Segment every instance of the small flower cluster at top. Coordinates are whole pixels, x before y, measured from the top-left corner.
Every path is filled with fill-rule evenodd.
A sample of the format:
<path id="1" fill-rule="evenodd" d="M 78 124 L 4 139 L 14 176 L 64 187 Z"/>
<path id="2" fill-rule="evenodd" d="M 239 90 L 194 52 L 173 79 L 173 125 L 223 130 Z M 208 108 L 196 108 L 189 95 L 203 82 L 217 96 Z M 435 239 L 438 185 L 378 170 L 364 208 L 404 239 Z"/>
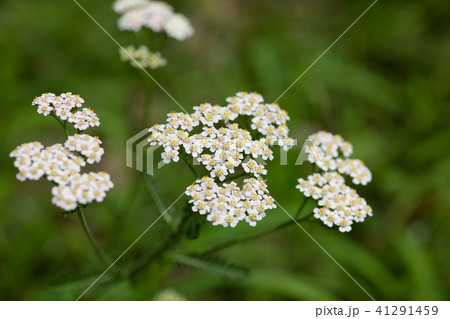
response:
<path id="1" fill-rule="evenodd" d="M 99 126 L 100 124 L 99 119 L 95 113 L 89 108 L 83 108 L 75 112 L 73 111 L 78 109 L 83 105 L 84 101 L 79 95 L 75 95 L 69 92 L 68 93 L 64 93 L 58 96 L 52 93 L 45 93 L 33 100 L 32 105 L 37 105 L 37 112 L 46 116 L 51 114 L 57 117 L 63 121 L 68 121 L 73 124 L 76 129 L 80 130 L 84 130 L 90 127 Z"/>
<path id="2" fill-rule="evenodd" d="M 179 161 L 180 157 L 189 154 L 209 171 L 209 176 L 200 179 L 187 188 L 186 194 L 192 197 L 193 209 L 201 214 L 207 214 L 207 219 L 212 221 L 213 225 L 234 226 L 241 220 L 245 220 L 253 226 L 265 216 L 265 210 L 275 208 L 273 198 L 267 195 L 267 186 L 262 178 L 267 172 L 263 164 L 258 164 L 257 159 L 268 160 L 273 160 L 273 153 L 270 147 L 277 143 L 287 150 L 294 145 L 294 140 L 288 137 L 289 130 L 286 123 L 289 118 L 286 111 L 282 110 L 277 104 L 265 104 L 261 95 L 256 93 L 239 92 L 236 96 L 227 99 L 228 105 L 222 106 L 205 103 L 195 107 L 193 114 L 175 113 L 168 114 L 167 124 L 155 125 L 149 129 L 151 135 L 149 140 L 152 145 L 158 144 L 165 148 L 161 158 L 167 163 Z M 225 184 L 226 178 L 231 174 L 238 174 L 238 168 L 251 178 L 245 179 L 242 190 L 234 183 Z M 249 120 L 248 128 L 253 131 L 253 137 L 249 130 L 240 128 L 237 122 L 239 115 L 243 121 Z"/>
<path id="3" fill-rule="evenodd" d="M 99 138 L 77 133 L 72 136 L 68 136 L 64 144 L 55 144 L 46 148 L 39 142 L 25 143 L 19 146 L 10 153 L 10 157 L 15 158 L 14 165 L 18 170 L 17 179 L 21 181 L 30 180 L 37 180 L 44 177 L 55 185 L 52 190 L 52 203 L 66 211 L 73 211 L 80 205 L 86 205 L 94 201 L 101 202 L 106 197 L 106 192 L 113 187 L 109 174 L 104 172 L 94 173 L 82 173 L 80 169 L 88 164 L 99 163 L 104 152 Z M 72 110 L 82 106 L 84 100 L 77 95 L 67 93 L 57 96 L 51 93 L 46 93 L 34 100 L 32 104 L 38 106 L 37 112 L 46 115 L 51 114 L 62 120 L 65 126 L 67 122 L 73 123 L 79 132 L 90 126 L 98 126 L 100 122 L 94 112 L 89 109 L 83 109 L 74 113 Z"/>
<path id="4" fill-rule="evenodd" d="M 184 40 L 192 36 L 194 32 L 194 29 L 189 21 L 184 15 L 174 12 L 172 7 L 165 2 L 145 0 L 117 0 L 114 4 L 113 8 L 116 13 L 122 14 L 118 21 L 119 30 L 125 30 L 137 32 L 144 27 L 148 28 L 155 32 L 160 32 L 165 31 L 168 36 L 180 41 Z"/>
<path id="5" fill-rule="evenodd" d="M 309 176 L 306 180 L 302 178 L 298 179 L 299 184 L 295 187 L 307 197 L 311 197 L 318 201 L 320 208 L 314 208 L 314 217 L 318 218 L 326 225 L 330 227 L 334 225 L 338 226 L 341 232 L 347 232 L 351 230 L 351 225 L 355 222 L 363 222 L 366 216 L 372 216 L 372 210 L 365 200 L 357 194 L 356 190 L 346 185 L 343 175 L 349 175 L 354 184 L 360 184 L 365 185 L 373 179 L 371 173 L 361 160 L 348 158 L 353 153 L 353 148 L 351 144 L 338 135 L 334 135 L 327 132 L 321 131 L 312 135 L 308 139 L 314 142 L 307 150 L 308 159 L 311 163 L 315 164 L 325 172 L 321 174 L 316 173 Z"/>
<path id="6" fill-rule="evenodd" d="M 167 59 L 163 58 L 160 52 L 151 52 L 148 47 L 141 45 L 138 49 L 131 45 L 123 49 L 120 49 L 121 60 L 125 62 L 129 61 L 132 66 L 136 68 L 144 68 L 156 69 L 165 66 L 167 63 Z"/>

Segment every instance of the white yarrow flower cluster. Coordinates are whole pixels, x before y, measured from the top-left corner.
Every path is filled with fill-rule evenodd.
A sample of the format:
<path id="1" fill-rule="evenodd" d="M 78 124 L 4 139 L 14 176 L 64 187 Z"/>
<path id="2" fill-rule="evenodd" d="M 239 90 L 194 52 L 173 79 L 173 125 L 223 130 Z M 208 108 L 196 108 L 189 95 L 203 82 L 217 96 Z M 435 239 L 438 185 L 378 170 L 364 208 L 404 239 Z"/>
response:
<path id="1" fill-rule="evenodd" d="M 73 126 L 80 131 L 87 129 L 89 127 L 99 126 L 100 124 L 99 119 L 95 113 L 89 108 L 83 108 L 79 110 L 82 105 L 83 105 L 84 101 L 79 95 L 75 95 L 70 92 L 64 93 L 58 96 L 52 93 L 45 93 L 40 96 L 35 98 L 31 105 L 37 105 L 37 112 L 46 116 L 52 114 L 63 121 L 67 120 L 75 125 Z"/>
<path id="2" fill-rule="evenodd" d="M 148 4 L 149 0 L 117 0 L 113 5 L 113 10 L 117 13 L 124 13 L 130 10 L 138 8 Z"/>
<path id="3" fill-rule="evenodd" d="M 164 24 L 164 29 L 169 37 L 171 37 L 179 41 L 182 41 L 190 37 L 194 34 L 194 30 L 190 22 L 183 14 L 176 13 L 171 15 L 167 18 Z"/>
<path id="4" fill-rule="evenodd" d="M 120 49 L 121 60 L 125 62 L 129 61 L 132 66 L 136 68 L 145 68 L 156 69 L 166 65 L 168 61 L 164 58 L 163 58 L 160 52 L 152 52 L 145 46 L 141 45 L 138 49 L 131 45 L 123 49 Z"/>
<path id="5" fill-rule="evenodd" d="M 45 116 L 49 115 L 53 110 L 57 116 L 63 120 L 67 120 L 69 117 L 73 108 L 81 107 L 84 101 L 79 95 L 74 95 L 70 92 L 57 96 L 52 93 L 45 93 L 38 97 L 36 97 L 32 103 L 32 105 L 37 105 L 37 112 Z"/>
<path id="6" fill-rule="evenodd" d="M 209 172 L 209 177 L 222 183 L 228 177 L 239 170 L 249 176 L 259 178 L 267 173 L 264 165 L 257 162 L 258 159 L 267 160 L 273 160 L 273 151 L 269 148 L 277 142 L 287 151 L 293 144 L 293 140 L 288 137 L 289 130 L 286 123 L 289 118 L 286 112 L 276 104 L 265 104 L 261 94 L 241 92 L 234 97 L 226 99 L 230 103 L 226 106 L 213 105 L 205 103 L 195 107 L 193 114 L 178 113 L 174 112 L 168 115 L 167 124 L 160 125 L 158 124 L 149 129 L 151 135 L 149 139 L 151 145 L 161 145 L 164 149 L 162 159 L 167 163 L 180 161 L 180 156 L 191 155 L 197 162 L 202 164 Z M 254 138 L 249 130 L 240 128 L 238 124 L 234 122 L 239 116 L 248 119 L 250 123 L 257 123 L 257 125 L 250 125 L 254 135 L 259 135 L 258 139 Z M 228 214 L 230 209 L 227 205 L 225 211 L 218 212 L 213 206 L 208 214 Z M 259 214 L 247 222 L 254 226 L 258 218 L 262 218 L 264 214 Z M 221 222 L 213 221 L 214 225 L 234 226 L 235 222 L 227 224 L 220 218 Z M 276 206 L 272 204 L 260 206 L 267 210 Z M 204 197 L 210 201 L 214 197 Z M 252 212 L 250 208 L 244 212 Z M 199 179 L 196 183 L 200 183 Z"/>
<path id="7" fill-rule="evenodd" d="M 117 0 L 114 5 L 114 9 L 117 13 L 122 14 L 118 21 L 119 30 L 125 30 L 137 32 L 141 30 L 144 27 L 148 28 L 155 32 L 160 32 L 164 31 L 171 37 L 181 41 L 186 39 L 193 35 L 194 30 L 190 22 L 184 15 L 174 12 L 172 7 L 165 2 L 144 0 Z"/>
<path id="8" fill-rule="evenodd" d="M 327 132 L 321 131 L 312 135 L 308 138 L 314 142 L 307 150 L 308 155 L 308 159 L 311 163 L 315 164 L 325 172 L 321 174 L 316 173 L 311 175 L 305 180 L 301 178 L 298 180 L 299 184 L 295 187 L 306 196 L 318 200 L 319 208 L 314 208 L 314 217 L 318 218 L 326 225 L 330 227 L 334 225 L 338 226 L 341 232 L 346 232 L 351 230 L 351 225 L 355 222 L 363 222 L 366 216 L 372 216 L 372 210 L 365 200 L 357 194 L 356 190 L 346 185 L 343 175 L 349 175 L 354 184 L 360 184 L 365 185 L 372 180 L 372 176 L 370 170 L 365 166 L 361 160 L 348 158 L 353 152 L 353 148 L 351 144 L 343 139 L 340 135 L 334 135 Z"/>
<path id="9" fill-rule="evenodd" d="M 15 158 L 14 165 L 18 170 L 17 179 L 21 181 L 30 180 L 37 180 L 43 177 L 57 186 L 52 189 L 53 198 L 52 203 L 66 211 L 73 211 L 80 205 L 86 205 L 94 201 L 101 202 L 105 197 L 107 191 L 111 189 L 113 185 L 108 174 L 104 172 L 94 173 L 82 173 L 80 169 L 88 164 L 99 162 L 104 151 L 100 146 L 101 142 L 98 137 L 93 137 L 86 134 L 77 134 L 68 137 L 64 144 L 55 144 L 46 148 L 39 142 L 24 143 L 10 153 L 10 157 Z M 74 96 L 68 93 L 61 95 L 59 99 L 53 94 L 47 93 L 32 102 L 42 108 L 47 103 L 53 107 L 64 99 L 69 100 L 72 108 L 79 107 L 84 101 L 78 96 Z M 81 117 L 92 117 L 93 112 L 89 109 L 85 114 L 83 109 Z M 66 118 L 65 121 L 70 122 L 70 118 Z"/>
<path id="10" fill-rule="evenodd" d="M 85 134 L 79 135 L 81 134 L 76 134 L 72 136 L 69 136 L 64 145 L 68 149 L 73 152 L 78 152 L 85 157 L 87 162 L 91 164 L 100 162 L 101 158 L 104 153 L 104 149 L 100 146 L 101 142 L 98 137 L 93 137 L 89 135 Z"/>
<path id="11" fill-rule="evenodd" d="M 347 232 L 351 230 L 351 225 L 355 222 L 363 222 L 366 216 L 372 216 L 372 209 L 366 202 L 364 198 L 360 197 L 355 190 L 345 184 L 345 180 L 339 173 L 332 172 L 310 175 L 307 180 L 301 179 L 298 180 L 299 184 L 296 187 L 306 196 L 318 200 L 319 208 L 314 208 L 314 217 L 320 219 L 327 227 L 338 226 L 341 232 Z"/>
<path id="12" fill-rule="evenodd" d="M 224 183 L 220 186 L 212 178 L 205 176 L 187 188 L 186 194 L 193 198 L 189 201 L 193 206 L 193 211 L 207 216 L 207 220 L 214 225 L 221 225 L 225 227 L 235 227 L 239 221 L 244 220 L 252 226 L 256 226 L 256 222 L 261 220 L 266 215 L 265 210 L 275 208 L 274 199 L 267 194 L 267 186 L 261 178 L 250 178 L 243 181 L 242 190 L 234 181 L 228 184 Z"/>
<path id="13" fill-rule="evenodd" d="M 308 137 L 313 143 L 310 148 L 307 149 L 308 157 L 308 161 L 315 164 L 325 171 L 332 171 L 337 169 L 342 174 L 350 175 L 354 184 L 360 184 L 365 185 L 373 179 L 370 171 L 361 160 L 348 158 L 353 152 L 353 148 L 352 144 L 345 140 L 339 135 L 334 135 L 328 132 L 320 131 Z"/>
<path id="14" fill-rule="evenodd" d="M 89 108 L 84 108 L 80 111 L 78 111 L 74 113 L 69 116 L 68 121 L 72 123 L 77 130 L 82 131 L 90 127 L 94 127 L 100 125 L 99 119 L 94 111 L 93 111 Z"/>
<path id="15" fill-rule="evenodd" d="M 105 197 L 107 192 L 113 187 L 113 183 L 111 182 L 109 174 L 102 172 L 97 173 L 91 172 L 90 173 L 76 174 L 70 175 L 66 182 L 52 188 L 52 194 L 53 196 L 52 203 L 68 212 L 74 210 L 80 205 L 86 205 L 94 201 L 102 202 Z"/>
<path id="16" fill-rule="evenodd" d="M 84 159 L 71 153 L 60 144 L 56 144 L 50 147 L 44 148 L 41 143 L 37 142 L 25 143 L 18 147 L 10 153 L 10 157 L 15 158 L 14 165 L 19 171 L 16 178 L 21 181 L 30 180 L 37 180 L 46 175 L 47 179 L 55 183 L 62 183 L 67 179 L 69 175 L 78 173 L 80 171 L 80 167 L 85 165 Z"/>

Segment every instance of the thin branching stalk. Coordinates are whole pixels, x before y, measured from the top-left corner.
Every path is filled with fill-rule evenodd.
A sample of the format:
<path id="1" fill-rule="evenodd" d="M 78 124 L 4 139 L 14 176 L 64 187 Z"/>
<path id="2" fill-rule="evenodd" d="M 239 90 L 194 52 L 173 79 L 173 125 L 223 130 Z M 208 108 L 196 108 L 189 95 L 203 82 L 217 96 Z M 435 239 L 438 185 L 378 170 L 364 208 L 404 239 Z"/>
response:
<path id="1" fill-rule="evenodd" d="M 134 276 L 153 262 L 157 260 L 161 257 L 175 244 L 179 241 L 182 234 L 183 234 L 184 228 L 190 216 L 189 214 L 185 214 L 177 229 L 177 231 L 171 234 L 158 250 L 156 250 L 153 254 L 144 257 L 140 260 L 136 262 L 129 272 L 130 276 Z M 295 220 L 290 220 L 274 228 L 248 236 L 241 238 L 237 238 L 223 243 L 204 252 L 202 254 L 212 254 L 231 246 L 255 239 L 273 233 L 296 223 L 305 222 L 310 222 L 309 218 L 311 214 L 309 214 L 301 218 L 295 218 Z M 296 214 L 300 214 L 306 205 L 307 200 L 306 198 L 299 208 Z"/>
<path id="2" fill-rule="evenodd" d="M 100 260 L 105 266 L 109 267 L 112 262 L 111 260 L 104 251 L 99 245 L 93 236 L 91 231 L 88 225 L 85 217 L 80 207 L 76 211 L 80 221 L 83 227 L 84 231 L 88 238 L 91 244 Z"/>
<path id="3" fill-rule="evenodd" d="M 52 111 L 50 114 L 51 116 L 57 120 L 57 121 L 62 127 L 63 128 L 66 139 L 69 137 L 69 134 L 67 125 L 68 121 L 66 120 L 62 120 L 56 116 L 56 114 Z"/>
<path id="4" fill-rule="evenodd" d="M 181 236 L 183 233 L 185 226 L 191 215 L 185 214 L 183 218 L 178 226 L 177 230 L 170 235 L 166 240 L 153 254 L 145 256 L 136 262 L 134 266 L 130 270 L 129 274 L 132 278 L 134 276 L 149 265 L 163 256 L 165 252 L 169 250 L 173 245 L 179 241 Z"/>
<path id="5" fill-rule="evenodd" d="M 152 109 L 151 105 L 152 105 L 153 92 L 152 86 L 153 88 L 153 83 L 149 82 L 149 79 L 147 75 L 141 71 L 138 73 L 140 74 L 145 87 L 145 99 L 143 103 L 142 117 L 140 123 L 140 127 L 146 127 L 147 123 L 152 121 L 151 120 L 151 109 Z"/>
<path id="6" fill-rule="evenodd" d="M 64 131 L 66 139 L 68 139 L 69 135 L 67 124 L 68 122 L 66 119 L 63 124 Z"/>
<path id="7" fill-rule="evenodd" d="M 309 198 L 305 197 L 302 203 L 297 211 L 295 215 L 295 219 L 297 219 L 301 216 L 300 215 L 308 201 L 308 199 Z"/>
<path id="8" fill-rule="evenodd" d="M 181 160 L 188 166 L 196 178 L 198 178 L 198 175 L 193 166 L 186 158 L 183 157 L 185 156 L 180 156 Z"/>
<path id="9" fill-rule="evenodd" d="M 167 210 L 165 202 L 154 182 L 152 176 L 143 173 L 142 177 L 145 189 L 152 198 L 154 203 L 160 212 L 160 213 L 167 224 L 171 227 L 171 231 L 174 232 L 176 231 L 176 225 L 172 215 L 165 211 Z"/>
<path id="10" fill-rule="evenodd" d="M 105 266 L 109 267 L 112 263 L 111 259 L 107 255 L 94 238 L 90 229 L 87 223 L 87 221 L 80 207 L 76 208 L 76 212 L 83 227 L 83 229 L 87 236 L 91 244 L 100 260 Z M 54 112 L 51 112 L 51 116 L 55 118 L 57 121 L 63 128 L 66 139 L 69 137 L 69 133 L 67 123 L 69 122 L 66 120 L 63 121 L 54 114 Z"/>
<path id="11" fill-rule="evenodd" d="M 254 234 L 241 238 L 235 238 L 229 241 L 220 244 L 208 250 L 203 252 L 203 254 L 212 254 L 216 252 L 234 245 L 238 244 L 262 237 L 268 235 L 285 228 L 291 225 L 302 222 L 309 222 L 310 213 L 302 218 L 295 218 L 295 221 L 292 219 L 274 228 Z M 297 212 L 298 216 L 305 206 L 307 201 L 306 199 L 302 204 Z"/>
<path id="12" fill-rule="evenodd" d="M 245 172 L 240 172 L 242 173 L 238 173 L 234 175 L 230 176 L 224 180 L 223 181 L 223 182 L 227 182 L 231 180 L 232 180 L 245 176 L 249 176 L 249 174 Z"/>

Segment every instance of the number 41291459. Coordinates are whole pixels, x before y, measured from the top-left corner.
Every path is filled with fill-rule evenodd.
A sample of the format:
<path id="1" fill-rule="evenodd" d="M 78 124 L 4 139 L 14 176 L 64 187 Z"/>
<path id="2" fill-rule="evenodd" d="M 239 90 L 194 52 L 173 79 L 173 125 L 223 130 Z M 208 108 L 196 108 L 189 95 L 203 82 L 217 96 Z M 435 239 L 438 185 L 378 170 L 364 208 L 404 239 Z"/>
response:
<path id="1" fill-rule="evenodd" d="M 385 307 L 379 306 L 375 311 L 380 315 L 407 315 L 411 316 L 415 315 L 424 316 L 431 315 L 433 316 L 438 314 L 438 306 L 383 306 Z"/>

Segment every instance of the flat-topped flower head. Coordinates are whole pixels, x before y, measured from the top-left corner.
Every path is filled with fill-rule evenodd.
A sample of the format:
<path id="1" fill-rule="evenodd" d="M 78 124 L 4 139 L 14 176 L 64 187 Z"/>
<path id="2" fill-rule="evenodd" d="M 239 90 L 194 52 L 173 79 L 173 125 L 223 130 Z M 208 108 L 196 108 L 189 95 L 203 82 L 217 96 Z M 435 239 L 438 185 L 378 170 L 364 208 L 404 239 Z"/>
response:
<path id="1" fill-rule="evenodd" d="M 52 115 L 63 121 L 67 121 L 73 124 L 77 130 L 82 131 L 90 127 L 100 126 L 100 122 L 95 112 L 89 108 L 83 108 L 79 110 L 84 103 L 84 99 L 77 95 L 72 94 L 71 91 L 58 96 L 52 93 L 45 93 L 33 100 L 32 105 L 37 105 L 37 112 L 45 116 Z"/>
<path id="2" fill-rule="evenodd" d="M 198 211 L 202 213 L 211 211 L 207 218 L 215 225 L 236 225 L 240 218 L 245 219 L 252 225 L 265 216 L 264 211 L 273 206 L 273 202 L 269 204 L 259 202 L 266 200 L 265 197 L 256 197 L 251 194 L 254 186 L 259 185 L 258 191 L 267 192 L 267 186 L 264 182 L 260 183 L 258 178 L 267 174 L 267 170 L 261 160 L 273 160 L 273 154 L 271 147 L 279 140 L 292 140 L 288 135 L 289 131 L 286 122 L 289 118 L 286 113 L 276 104 L 264 104 L 263 98 L 260 94 L 239 92 L 236 96 L 227 99 L 228 105 L 223 106 L 204 103 L 194 107 L 194 112 L 190 114 L 173 112 L 168 114 L 166 124 L 151 126 L 149 141 L 151 145 L 159 145 L 163 147 L 162 159 L 166 163 L 174 162 L 189 155 L 197 162 L 204 166 L 209 175 L 201 184 L 216 182 L 218 188 L 236 184 L 226 184 L 226 180 L 236 174 L 249 177 L 252 183 L 244 182 L 242 189 L 236 187 L 235 191 L 239 193 L 239 197 L 250 196 L 244 200 L 238 200 L 239 206 L 239 217 L 233 216 L 224 206 L 213 201 L 214 195 L 213 187 L 205 187 L 205 196 L 200 198 L 198 192 L 193 192 L 194 211 Z M 258 119 L 256 126 L 240 127 L 238 117 L 248 118 L 250 123 L 254 123 L 254 118 Z M 293 142 L 286 142 L 281 146 L 287 150 L 293 146 Z M 218 212 L 228 212 L 222 214 Z"/>
<path id="3" fill-rule="evenodd" d="M 249 225 L 253 226 L 265 216 L 265 210 L 276 208 L 273 198 L 266 193 L 267 186 L 263 179 L 250 178 L 243 181 L 242 190 L 235 182 L 218 184 L 212 178 L 205 176 L 194 183 L 186 189 L 186 194 L 192 198 L 189 202 L 193 205 L 192 207 L 193 211 L 207 216 L 207 220 L 211 222 L 214 226 L 218 225 L 234 227 L 241 221 L 246 221 Z"/>
<path id="4" fill-rule="evenodd" d="M 351 144 L 343 139 L 340 135 L 334 135 L 327 132 L 321 131 L 310 136 L 309 139 L 314 142 L 307 151 L 309 161 L 317 166 L 325 172 L 312 174 L 306 179 L 299 178 L 296 188 L 307 197 L 310 197 L 318 201 L 319 207 L 314 209 L 314 217 L 320 220 L 329 227 L 338 226 L 341 232 L 349 232 L 354 222 L 363 222 L 367 216 L 372 216 L 372 209 L 363 198 L 358 195 L 356 190 L 346 185 L 345 176 L 349 176 L 353 183 L 365 185 L 372 180 L 372 176 L 370 171 L 361 160 L 348 158 L 353 152 L 353 148 Z"/>
<path id="5" fill-rule="evenodd" d="M 70 112 L 73 108 L 81 107 L 84 101 L 79 95 L 75 95 L 70 92 L 66 92 L 58 96 L 52 93 L 45 93 L 38 97 L 33 100 L 32 105 L 37 105 L 38 107 L 37 112 L 43 114 L 46 116 L 50 114 L 50 112 L 54 110 L 60 117 L 62 113 L 65 117 L 66 112 Z"/>
<path id="6" fill-rule="evenodd" d="M 52 194 L 53 196 L 52 203 L 57 206 L 67 211 L 75 210 L 80 205 L 86 205 L 93 202 L 93 201 L 102 202 L 106 196 L 106 192 L 110 190 L 113 186 L 109 174 L 102 172 L 97 173 L 91 172 L 90 173 L 76 174 L 70 175 L 65 184 L 60 184 L 52 188 Z"/>
<path id="7" fill-rule="evenodd" d="M 372 216 L 372 210 L 363 198 L 358 195 L 356 191 L 345 184 L 345 179 L 339 173 L 333 172 L 328 173 L 315 174 L 308 177 L 308 180 L 299 178 L 297 188 L 307 197 L 311 197 L 318 200 L 319 208 L 314 208 L 314 217 L 321 220 L 327 227 L 338 226 L 341 232 L 351 231 L 351 225 L 355 222 L 363 222 L 366 216 Z"/>
<path id="8" fill-rule="evenodd" d="M 63 145 L 58 143 L 45 148 L 40 142 L 33 142 L 20 145 L 10 153 L 10 157 L 14 158 L 14 165 L 18 170 L 17 179 L 21 181 L 30 180 L 37 180 L 43 177 L 57 186 L 52 189 L 53 198 L 52 203 L 66 211 L 73 211 L 81 205 L 86 205 L 94 201 L 100 202 L 104 199 L 107 191 L 111 189 L 113 185 L 108 174 L 104 172 L 96 173 L 81 173 L 82 168 L 87 164 L 98 163 L 104 152 L 99 138 L 84 134 L 76 134 L 67 137 Z M 89 107 L 75 112 L 73 111 L 81 107 L 84 102 L 82 98 L 69 92 L 57 96 L 52 93 L 46 93 L 35 99 L 32 104 L 38 106 L 38 112 L 47 116 L 52 112 L 68 130 L 67 124 L 72 122 L 78 131 L 83 130 L 91 126 L 98 126 L 100 123 L 96 114 Z"/>
<path id="9" fill-rule="evenodd" d="M 137 32 L 144 28 L 148 28 L 155 32 L 160 32 L 165 31 L 168 36 L 180 41 L 184 40 L 192 36 L 194 32 L 194 30 L 189 20 L 183 15 L 179 13 L 175 13 L 172 7 L 166 3 L 161 1 L 131 0 L 117 0 L 113 7 L 115 11 L 121 15 L 118 21 L 118 26 L 120 30 L 124 30 Z"/>
<path id="10" fill-rule="evenodd" d="M 320 131 L 308 137 L 309 140 L 313 141 L 312 146 L 306 150 L 308 154 L 308 161 L 316 165 L 324 171 L 334 171 L 336 170 L 343 174 L 351 176 L 353 183 L 365 185 L 372 180 L 372 176 L 370 170 L 366 167 L 362 161 L 358 159 L 352 159 L 348 157 L 353 153 L 353 148 L 352 144 L 345 140 L 339 135 L 334 135 L 328 132 Z"/>
<path id="11" fill-rule="evenodd" d="M 93 137 L 89 135 L 85 134 L 75 134 L 74 136 L 69 136 L 64 145 L 68 149 L 73 152 L 78 152 L 86 158 L 87 163 L 91 164 L 100 162 L 101 158 L 104 153 L 104 149 L 100 146 L 101 142 L 98 137 Z"/>
<path id="12" fill-rule="evenodd" d="M 171 37 L 177 40 L 182 41 L 190 37 L 194 34 L 194 30 L 190 22 L 184 15 L 177 13 L 170 15 L 164 23 L 164 29 L 169 37 Z"/>
<path id="13" fill-rule="evenodd" d="M 100 122 L 99 119 L 94 111 L 89 108 L 84 108 L 80 111 L 78 111 L 74 113 L 71 113 L 68 118 L 68 121 L 72 123 L 77 130 L 82 131 L 90 127 L 100 126 Z"/>
<path id="14" fill-rule="evenodd" d="M 17 177 L 20 181 L 31 180 L 37 180 L 44 176 L 50 181 L 59 184 L 64 184 L 66 180 L 70 175 L 78 173 L 81 167 L 85 165 L 85 159 L 70 152 L 60 144 L 56 144 L 50 147 L 44 148 L 41 143 L 37 142 L 23 144 L 10 153 L 10 157 L 15 158 L 14 164 L 18 169 Z"/>
<path id="15" fill-rule="evenodd" d="M 142 7 L 148 4 L 150 0 L 117 0 L 113 5 L 113 10 L 117 13 L 124 13 L 128 11 Z"/>
<path id="16" fill-rule="evenodd" d="M 160 52 L 151 52 L 148 47 L 141 45 L 138 49 L 131 45 L 123 49 L 119 50 L 121 56 L 121 60 L 125 62 L 129 61 L 132 66 L 136 68 L 144 68 L 156 69 L 165 66 L 167 63 L 167 59 L 163 58 Z"/>

